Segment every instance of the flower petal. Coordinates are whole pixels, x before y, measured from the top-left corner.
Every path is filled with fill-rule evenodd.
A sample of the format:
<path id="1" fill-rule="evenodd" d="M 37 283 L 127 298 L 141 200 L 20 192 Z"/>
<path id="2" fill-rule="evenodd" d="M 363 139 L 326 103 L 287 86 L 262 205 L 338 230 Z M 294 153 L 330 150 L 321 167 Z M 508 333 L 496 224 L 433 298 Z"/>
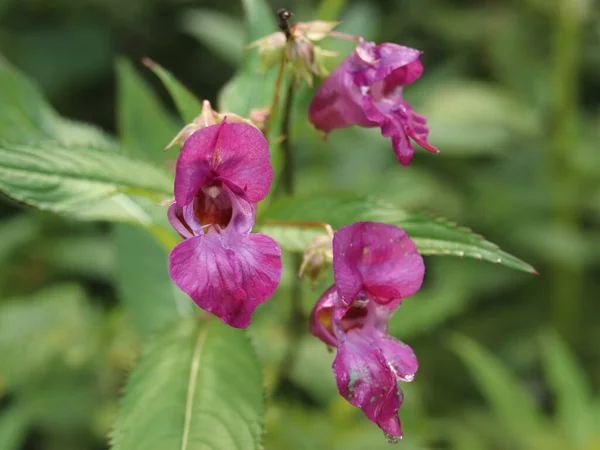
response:
<path id="1" fill-rule="evenodd" d="M 181 206 L 191 203 L 198 190 L 212 177 L 210 163 L 210 156 L 215 148 L 221 124 L 217 124 L 204 128 L 193 133 L 185 142 L 177 160 L 174 190 L 176 203 Z"/>
<path id="2" fill-rule="evenodd" d="M 190 203 L 199 189 L 208 182 L 219 181 L 225 184 L 237 195 L 251 202 L 258 202 L 267 195 L 273 176 L 267 141 L 260 131 L 253 126 L 242 123 L 232 123 L 222 122 L 197 131 L 186 140 L 177 162 L 175 182 L 175 200 L 181 206 Z"/>
<path id="3" fill-rule="evenodd" d="M 333 243 L 333 264 L 336 287 L 341 298 L 346 304 L 351 304 L 362 291 L 367 291 L 378 303 L 387 304 L 391 307 L 396 307 L 402 298 L 412 295 L 420 288 L 424 275 L 424 262 L 414 243 L 402 229 L 394 225 L 374 222 L 358 222 L 342 228 L 335 233 Z"/>
<path id="4" fill-rule="evenodd" d="M 205 235 L 187 239 L 176 246 L 170 254 L 169 263 L 170 276 L 180 289 L 187 293 L 200 307 L 218 316 L 224 323 L 237 328 L 246 328 L 251 322 L 251 316 L 256 307 L 268 299 L 273 293 L 279 282 L 281 274 L 281 251 L 279 245 L 270 237 L 260 234 L 241 235 L 235 232 L 225 232 L 221 233 L 211 230 Z"/>
<path id="5" fill-rule="evenodd" d="M 360 103 L 362 95 L 358 86 L 354 85 L 348 62 L 344 61 L 340 66 L 325 79 L 315 94 L 309 107 L 309 120 L 316 128 L 327 133 L 332 130 L 357 125 L 365 127 L 373 126 L 364 114 Z"/>
<path id="6" fill-rule="evenodd" d="M 312 311 L 310 318 L 310 332 L 316 337 L 326 344 L 337 348 L 338 342 L 334 334 L 334 313 L 339 301 L 339 297 L 335 285 L 333 285 L 320 297 Z"/>
<path id="7" fill-rule="evenodd" d="M 373 42 L 363 42 L 358 45 L 353 53 L 349 57 L 352 65 L 354 82 L 360 86 L 370 86 L 375 83 L 384 79 L 394 73 L 394 79 L 403 81 L 404 85 L 411 83 L 417 79 L 422 73 L 422 67 L 419 71 L 419 58 L 422 52 L 418 50 L 392 43 L 384 43 L 376 46 Z M 403 68 L 403 72 L 395 72 Z"/>
<path id="8" fill-rule="evenodd" d="M 346 340 L 340 346 L 333 364 L 334 371 L 339 392 L 344 397 L 352 404 L 362 409 L 368 419 L 374 422 L 386 433 L 392 436 L 402 436 L 401 425 L 398 415 L 398 411 L 403 401 L 403 395 L 397 384 L 399 380 L 412 381 L 418 365 L 415 355 L 410 347 L 388 336 L 366 333 L 362 330 L 351 330 L 347 335 Z"/>
<path id="9" fill-rule="evenodd" d="M 216 144 L 219 151 L 219 163 L 216 169 L 219 179 L 228 185 L 233 192 L 250 202 L 257 202 L 263 200 L 268 193 L 273 177 L 273 170 L 270 163 L 270 155 L 267 141 L 263 134 L 255 127 L 242 123 L 228 123 L 224 122 Z"/>

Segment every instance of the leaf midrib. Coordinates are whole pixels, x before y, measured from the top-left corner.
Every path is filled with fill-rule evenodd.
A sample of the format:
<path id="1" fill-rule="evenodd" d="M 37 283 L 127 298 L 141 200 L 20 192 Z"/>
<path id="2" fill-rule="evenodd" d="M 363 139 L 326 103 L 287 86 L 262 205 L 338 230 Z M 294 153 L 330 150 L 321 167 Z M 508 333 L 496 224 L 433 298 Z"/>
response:
<path id="1" fill-rule="evenodd" d="M 186 401 L 181 450 L 187 450 L 188 446 L 191 423 L 193 408 L 193 399 L 194 399 L 197 382 L 198 371 L 199 371 L 202 349 L 205 342 L 208 331 L 208 327 L 206 326 L 201 329 L 195 342 L 190 365 L 190 369 L 188 385 L 186 397 Z"/>

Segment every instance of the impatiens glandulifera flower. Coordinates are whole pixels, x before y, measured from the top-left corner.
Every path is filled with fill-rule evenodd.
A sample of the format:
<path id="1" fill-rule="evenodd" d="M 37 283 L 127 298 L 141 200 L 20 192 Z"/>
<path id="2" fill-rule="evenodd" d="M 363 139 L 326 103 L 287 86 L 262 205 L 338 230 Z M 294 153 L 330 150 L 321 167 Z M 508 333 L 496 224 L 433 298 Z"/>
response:
<path id="1" fill-rule="evenodd" d="M 438 153 L 437 149 L 427 142 L 429 131 L 425 117 L 415 112 L 403 97 L 403 88 L 422 76 L 423 67 L 419 59 L 421 51 L 391 43 L 377 44 L 361 41 L 356 48 L 319 87 L 309 107 L 309 120 L 319 130 L 328 133 L 332 130 L 356 125 L 364 127 L 380 127 L 383 136 L 391 138 L 394 151 L 401 164 L 408 166 L 413 157 L 414 151 L 411 139 L 427 150 Z"/>
<path id="2" fill-rule="evenodd" d="M 424 274 L 424 264 L 414 244 L 401 228 L 381 223 L 359 222 L 340 229 L 335 233 L 333 243 L 333 263 L 335 284 L 324 293 L 311 313 L 310 332 L 328 345 L 338 348 L 333 367 L 339 392 L 352 404 L 362 409 L 366 416 L 383 430 L 388 439 L 392 441 L 403 436 L 398 412 L 403 400 L 403 393 L 398 387 L 398 381 L 411 382 L 418 368 L 417 359 L 410 347 L 388 335 L 388 322 L 401 300 L 415 293 L 421 285 Z"/>
<path id="3" fill-rule="evenodd" d="M 170 275 L 177 286 L 185 292 L 202 308 L 213 313 L 230 326 L 244 328 L 248 326 L 255 308 L 271 296 L 279 283 L 281 272 L 281 251 L 279 245 L 268 236 L 251 232 L 255 220 L 256 204 L 267 195 L 273 175 L 266 138 L 255 127 L 242 123 L 229 123 L 225 121 L 197 131 L 186 140 L 177 161 L 175 180 L 175 200 L 169 208 L 168 215 L 171 224 L 185 240 L 172 249 L 169 260 Z"/>

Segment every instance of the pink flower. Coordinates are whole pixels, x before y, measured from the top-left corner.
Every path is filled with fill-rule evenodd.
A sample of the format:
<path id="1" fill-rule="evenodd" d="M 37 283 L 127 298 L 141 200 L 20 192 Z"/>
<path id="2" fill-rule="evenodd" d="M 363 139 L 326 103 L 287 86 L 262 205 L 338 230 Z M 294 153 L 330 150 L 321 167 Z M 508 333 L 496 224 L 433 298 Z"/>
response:
<path id="1" fill-rule="evenodd" d="M 169 207 L 168 218 L 172 225 L 185 240 L 172 249 L 169 260 L 170 275 L 174 282 L 202 308 L 213 313 L 230 326 L 244 328 L 248 326 L 255 308 L 271 296 L 278 285 L 281 273 L 281 251 L 279 245 L 267 235 L 250 233 L 255 221 L 256 203 L 267 195 L 273 176 L 266 139 L 256 128 L 246 124 L 222 122 L 197 131 L 186 140 L 177 162 L 175 181 L 175 202 Z"/>
<path id="2" fill-rule="evenodd" d="M 403 393 L 398 387 L 398 381 L 412 382 L 418 367 L 418 362 L 411 348 L 387 334 L 389 320 L 402 299 L 416 292 L 420 287 L 424 274 L 423 262 L 414 244 L 402 229 L 395 226 L 381 223 L 360 222 L 340 229 L 335 233 L 333 243 L 333 261 L 335 284 L 322 295 L 312 312 L 310 323 L 310 332 L 328 345 L 338 348 L 333 367 L 339 392 L 352 404 L 358 407 L 391 438 L 403 436 L 398 412 L 403 400 Z"/>
<path id="3" fill-rule="evenodd" d="M 381 127 L 382 136 L 391 137 L 393 148 L 401 164 L 408 165 L 412 159 L 414 151 L 410 138 L 427 150 L 438 153 L 437 149 L 427 142 L 429 131 L 425 117 L 413 111 L 409 103 L 404 100 L 402 94 L 403 88 L 420 77 L 424 68 L 419 59 L 421 52 L 417 50 L 391 43 L 377 44 L 361 41 L 357 47 L 322 84 L 315 94 L 309 109 L 309 119 L 317 129 L 328 133 L 332 130 L 357 125 L 364 127 Z"/>

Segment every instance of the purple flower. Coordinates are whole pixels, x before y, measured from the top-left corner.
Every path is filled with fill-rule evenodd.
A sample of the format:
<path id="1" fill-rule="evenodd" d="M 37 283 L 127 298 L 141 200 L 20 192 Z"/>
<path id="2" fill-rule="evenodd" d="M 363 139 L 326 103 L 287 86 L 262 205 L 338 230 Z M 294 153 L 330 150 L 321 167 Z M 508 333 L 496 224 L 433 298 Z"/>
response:
<path id="1" fill-rule="evenodd" d="M 281 251 L 279 245 L 267 235 L 250 233 L 255 221 L 256 203 L 267 195 L 273 176 L 266 139 L 255 127 L 241 123 L 222 122 L 197 131 L 186 140 L 177 162 L 175 181 L 175 202 L 169 207 L 168 218 L 172 225 L 185 240 L 172 249 L 169 260 L 170 275 L 174 282 L 202 308 L 213 313 L 230 326 L 244 328 L 250 324 L 252 314 L 256 307 L 270 297 L 278 285 L 281 273 Z"/>
<path id="2" fill-rule="evenodd" d="M 381 223 L 359 222 L 343 228 L 335 233 L 333 243 L 333 261 L 335 284 L 322 295 L 312 312 L 310 324 L 310 332 L 328 345 L 338 348 L 333 367 L 339 392 L 352 404 L 358 407 L 390 437 L 402 437 L 398 412 L 403 400 L 403 393 L 398 387 L 398 381 L 412 381 L 418 367 L 417 359 L 411 348 L 387 334 L 389 320 L 402 299 L 416 292 L 420 286 L 424 275 L 423 261 L 414 244 L 402 229 L 395 226 Z"/>
<path id="3" fill-rule="evenodd" d="M 410 138 L 427 150 L 436 153 L 440 152 L 427 142 L 429 131 L 425 117 L 413 111 L 409 103 L 404 100 L 402 94 L 403 87 L 415 81 L 422 74 L 423 68 L 419 59 L 421 52 L 417 50 L 391 43 L 377 44 L 361 41 L 357 47 L 322 84 L 315 94 L 309 109 L 309 119 L 317 129 L 328 133 L 332 130 L 357 125 L 364 127 L 380 127 L 383 136 L 391 138 L 393 148 L 401 164 L 408 165 L 412 159 L 414 151 Z"/>

